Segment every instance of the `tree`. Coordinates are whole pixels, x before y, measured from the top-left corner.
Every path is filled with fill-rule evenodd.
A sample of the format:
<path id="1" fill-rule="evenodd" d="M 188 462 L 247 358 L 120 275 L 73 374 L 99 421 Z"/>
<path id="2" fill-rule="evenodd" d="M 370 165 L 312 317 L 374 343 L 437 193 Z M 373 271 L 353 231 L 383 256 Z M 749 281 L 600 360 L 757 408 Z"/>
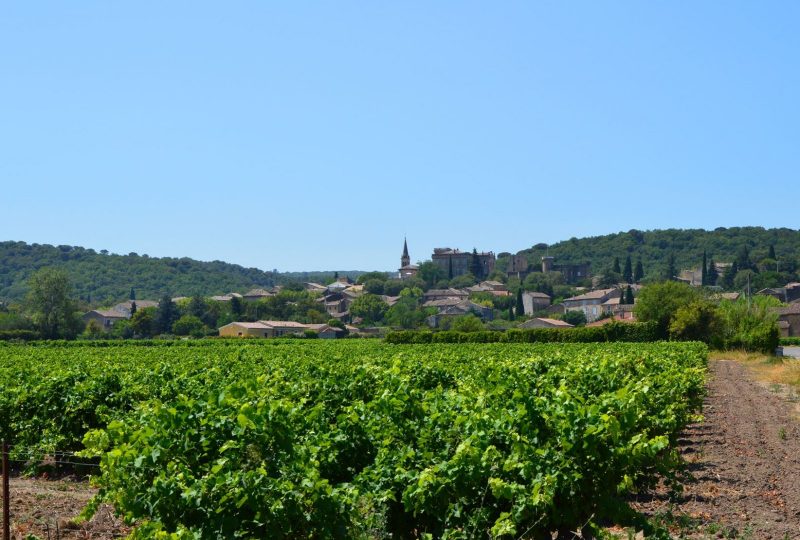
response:
<path id="1" fill-rule="evenodd" d="M 722 280 L 721 285 L 726 289 L 732 289 L 734 286 L 734 281 L 735 277 L 739 270 L 737 261 L 734 261 L 731 265 L 726 268 L 722 276 Z"/>
<path id="2" fill-rule="evenodd" d="M 418 277 L 423 280 L 423 281 L 427 287 L 432 287 L 444 277 L 444 274 L 439 265 L 431 261 L 426 261 L 419 265 L 418 273 Z"/>
<path id="3" fill-rule="evenodd" d="M 171 299 L 169 295 L 164 295 L 159 302 L 154 321 L 155 329 L 156 333 L 167 333 L 171 332 L 173 323 L 179 318 L 180 314 L 176 305 Z"/>
<path id="4" fill-rule="evenodd" d="M 739 271 L 752 269 L 753 265 L 750 259 L 749 249 L 748 249 L 747 245 L 742 245 L 737 254 L 736 262 Z"/>
<path id="5" fill-rule="evenodd" d="M 484 330 L 484 326 L 481 320 L 473 314 L 468 314 L 455 318 L 452 322 L 450 329 L 455 331 L 466 332 L 476 332 Z"/>
<path id="6" fill-rule="evenodd" d="M 469 287 L 475 284 L 477 280 L 475 276 L 471 273 L 465 273 L 450 280 L 450 287 L 455 288 L 464 288 Z"/>
<path id="7" fill-rule="evenodd" d="M 138 308 L 137 307 L 135 300 L 132 300 L 131 303 L 130 307 L 130 311 L 131 317 L 136 313 Z"/>
<path id="8" fill-rule="evenodd" d="M 612 271 L 616 273 L 617 274 L 621 274 L 622 271 L 620 266 L 620 262 L 618 257 L 615 257 L 613 262 Z"/>
<path id="9" fill-rule="evenodd" d="M 243 312 L 243 308 L 242 301 L 238 296 L 233 296 L 230 301 L 230 306 L 231 314 L 237 318 L 241 318 Z"/>
<path id="10" fill-rule="evenodd" d="M 130 320 L 130 326 L 135 335 L 142 337 L 152 337 L 155 332 L 155 308 L 146 308 L 137 311 L 137 312 Z"/>
<path id="11" fill-rule="evenodd" d="M 380 322 L 388 310 L 388 305 L 378 296 L 371 294 L 364 294 L 354 300 L 350 307 L 350 311 L 353 316 L 362 318 L 366 324 L 375 324 Z"/>
<path id="12" fill-rule="evenodd" d="M 665 281 L 674 280 L 677 275 L 677 271 L 675 257 L 674 252 L 670 252 L 669 257 L 668 255 L 665 271 L 663 276 Z"/>
<path id="13" fill-rule="evenodd" d="M 510 321 L 514 321 L 515 319 L 514 310 L 512 305 L 509 305 L 508 310 L 508 320 Z"/>
<path id="14" fill-rule="evenodd" d="M 701 299 L 699 291 L 688 284 L 674 281 L 666 281 L 661 283 L 650 285 L 643 288 L 639 294 L 635 309 L 636 318 L 642 322 L 656 322 L 663 337 L 667 337 L 670 324 L 678 309 Z"/>
<path id="15" fill-rule="evenodd" d="M 480 258 L 475 247 L 473 250 L 471 257 L 470 270 L 477 280 L 481 280 L 483 277 L 483 269 L 481 263 Z"/>
<path id="16" fill-rule="evenodd" d="M 562 315 L 562 320 L 574 326 L 582 326 L 586 324 L 587 320 L 584 311 L 580 310 L 568 310 Z"/>
<path id="17" fill-rule="evenodd" d="M 207 306 L 205 300 L 199 295 L 194 295 L 190 300 L 187 309 L 187 314 L 191 315 L 199 319 L 203 318 L 203 317 L 207 310 Z"/>
<path id="18" fill-rule="evenodd" d="M 129 299 L 132 301 L 134 301 L 136 300 L 136 296 L 134 288 L 131 288 L 130 291 Z"/>
<path id="19" fill-rule="evenodd" d="M 623 280 L 627 283 L 632 283 L 633 279 L 632 261 L 630 255 L 628 255 L 625 262 L 624 269 L 622 274 Z"/>
<path id="20" fill-rule="evenodd" d="M 719 276 L 713 257 L 711 257 L 708 267 L 706 279 L 707 285 L 712 286 L 716 286 Z"/>
<path id="21" fill-rule="evenodd" d="M 774 245 L 770 245 L 769 247 L 768 258 L 773 260 L 777 260 L 776 254 L 775 252 Z"/>
<path id="22" fill-rule="evenodd" d="M 624 303 L 628 305 L 634 305 L 635 301 L 632 289 L 630 286 L 627 286 L 625 293 L 625 299 Z"/>
<path id="23" fill-rule="evenodd" d="M 704 300 L 695 300 L 689 304 L 679 307 L 672 318 L 669 327 L 669 334 L 671 339 L 710 342 L 717 340 L 719 335 L 717 315 L 715 306 Z"/>
<path id="24" fill-rule="evenodd" d="M 368 272 L 361 275 L 357 278 L 356 283 L 364 285 L 369 281 L 373 280 L 377 280 L 381 282 L 386 282 L 389 278 L 386 272 L 372 271 L 374 272 Z"/>
<path id="25" fill-rule="evenodd" d="M 635 268 L 633 279 L 634 283 L 638 283 L 643 279 L 644 275 L 643 265 L 641 259 L 638 259 Z"/>
<path id="26" fill-rule="evenodd" d="M 179 318 L 173 325 L 171 330 L 176 335 L 183 336 L 202 337 L 206 334 L 207 328 L 199 317 L 189 314 L 187 314 Z"/>
<path id="27" fill-rule="evenodd" d="M 369 279 L 363 283 L 364 290 L 369 293 L 373 294 L 380 295 L 384 294 L 385 285 L 385 281 L 377 279 Z"/>
<path id="28" fill-rule="evenodd" d="M 517 292 L 516 301 L 516 309 L 515 309 L 517 317 L 522 317 L 525 315 L 523 298 L 523 294 L 522 287 L 520 287 Z"/>
<path id="29" fill-rule="evenodd" d="M 71 287 L 67 273 L 63 270 L 52 268 L 42 268 L 31 276 L 28 282 L 29 290 L 26 301 L 26 307 L 30 312 L 31 318 L 38 329 L 42 338 L 50 339 L 73 339 L 81 330 L 81 321 L 76 315 L 76 304 L 71 298 Z"/>
<path id="30" fill-rule="evenodd" d="M 707 253 L 704 249 L 702 261 L 701 276 L 701 285 L 705 286 L 708 285 L 707 268 Z"/>

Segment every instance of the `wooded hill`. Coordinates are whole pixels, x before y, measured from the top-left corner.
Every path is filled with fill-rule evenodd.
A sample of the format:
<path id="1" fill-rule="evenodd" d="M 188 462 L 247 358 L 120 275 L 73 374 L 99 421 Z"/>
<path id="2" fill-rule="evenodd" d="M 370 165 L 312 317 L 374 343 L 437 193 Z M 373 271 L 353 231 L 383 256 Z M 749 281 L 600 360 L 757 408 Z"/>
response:
<path id="1" fill-rule="evenodd" d="M 331 281 L 335 272 L 273 273 L 219 261 L 203 262 L 187 258 L 158 258 L 132 253 L 125 255 L 111 254 L 75 246 L 57 246 L 8 241 L 0 243 L 0 300 L 13 301 L 21 300 L 26 293 L 28 277 L 41 267 L 57 267 L 65 269 L 69 274 L 75 296 L 96 305 L 106 305 L 127 299 L 132 287 L 139 299 L 159 299 L 162 295 L 187 296 L 198 294 L 204 296 L 246 291 L 252 288 L 273 286 L 298 280 L 307 281 Z M 355 279 L 361 272 L 340 271 L 340 275 L 348 275 Z"/>
<path id="2" fill-rule="evenodd" d="M 578 239 L 574 238 L 551 245 L 539 244 L 520 252 L 526 256 L 531 264 L 537 267 L 541 267 L 541 257 L 547 255 L 555 257 L 556 264 L 569 264 L 590 263 L 593 274 L 601 273 L 612 267 L 616 257 L 622 264 L 629 254 L 634 263 L 641 258 L 645 271 L 645 277 L 656 278 L 663 273 L 670 255 L 674 255 L 677 269 L 700 268 L 704 251 L 716 262 L 732 262 L 741 255 L 742 248 L 746 247 L 751 261 L 756 265 L 768 257 L 771 245 L 774 250 L 780 272 L 792 276 L 800 265 L 800 231 L 786 228 L 770 229 L 759 227 L 741 227 L 721 228 L 710 231 L 699 229 L 672 229 L 647 231 L 631 230 L 627 232 Z M 505 270 L 511 253 L 501 253 L 498 257 L 498 269 Z"/>

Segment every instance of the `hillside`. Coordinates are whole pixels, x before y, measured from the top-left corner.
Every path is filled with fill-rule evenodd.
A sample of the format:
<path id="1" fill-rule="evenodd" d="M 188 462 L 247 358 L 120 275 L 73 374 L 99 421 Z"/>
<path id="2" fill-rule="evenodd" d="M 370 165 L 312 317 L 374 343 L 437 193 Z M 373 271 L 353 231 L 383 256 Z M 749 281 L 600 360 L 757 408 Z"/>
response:
<path id="1" fill-rule="evenodd" d="M 7 241 L 0 243 L 0 300 L 19 300 L 25 296 L 27 279 L 37 269 L 48 266 L 64 268 L 70 275 L 75 295 L 83 299 L 90 298 L 92 304 L 106 304 L 127 299 L 131 288 L 135 289 L 138 298 L 156 299 L 165 293 L 173 296 L 208 295 L 222 294 L 233 291 L 243 292 L 254 287 L 267 287 L 296 280 L 322 280 L 333 277 L 333 272 L 275 273 L 218 261 L 203 262 L 187 258 L 158 258 L 135 254 L 119 255 L 73 246 L 56 246 Z M 340 272 L 341 275 L 357 276 L 360 272 Z"/>
<path id="2" fill-rule="evenodd" d="M 700 268 L 704 249 L 715 262 L 733 262 L 744 245 L 748 248 L 751 260 L 756 264 L 768 256 L 770 245 L 774 248 L 781 272 L 793 273 L 800 264 L 800 231 L 786 228 L 774 229 L 765 229 L 761 227 L 735 227 L 731 228 L 720 228 L 710 231 L 699 229 L 674 229 L 643 231 L 634 230 L 601 236 L 578 239 L 573 238 L 550 245 L 538 244 L 519 253 L 526 256 L 531 264 L 539 266 L 543 255 L 554 256 L 557 263 L 570 264 L 589 262 L 594 273 L 599 273 L 612 266 L 615 257 L 619 257 L 621 265 L 629 254 L 634 262 L 641 257 L 646 276 L 655 276 L 662 271 L 670 254 L 674 254 L 677 268 Z M 499 255 L 498 268 L 505 269 L 510 254 L 504 253 Z"/>

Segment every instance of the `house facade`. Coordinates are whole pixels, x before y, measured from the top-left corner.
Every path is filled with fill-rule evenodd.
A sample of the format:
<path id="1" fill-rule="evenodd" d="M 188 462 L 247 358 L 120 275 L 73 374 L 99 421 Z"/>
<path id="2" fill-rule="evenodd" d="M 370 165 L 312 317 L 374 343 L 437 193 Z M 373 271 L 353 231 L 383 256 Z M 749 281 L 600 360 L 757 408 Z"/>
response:
<path id="1" fill-rule="evenodd" d="M 442 275 L 449 279 L 469 273 L 475 273 L 473 267 L 473 256 L 477 257 L 480 274 L 475 276 L 478 280 L 487 277 L 494 270 L 496 259 L 494 252 L 463 252 L 457 249 L 447 248 L 435 248 L 431 258 L 432 262 L 438 266 L 442 271 Z"/>
<path id="2" fill-rule="evenodd" d="M 621 297 L 621 289 L 612 288 L 610 289 L 602 289 L 593 291 L 580 295 L 566 299 L 562 302 L 566 311 L 581 311 L 585 314 L 587 322 L 592 322 L 598 319 L 602 315 L 607 312 L 603 305 L 610 299 Z"/>

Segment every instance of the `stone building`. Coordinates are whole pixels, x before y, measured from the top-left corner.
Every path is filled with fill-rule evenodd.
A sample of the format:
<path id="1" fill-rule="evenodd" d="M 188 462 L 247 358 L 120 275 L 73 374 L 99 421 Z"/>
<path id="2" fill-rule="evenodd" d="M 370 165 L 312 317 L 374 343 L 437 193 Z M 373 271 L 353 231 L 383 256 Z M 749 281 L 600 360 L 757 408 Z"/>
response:
<path id="1" fill-rule="evenodd" d="M 494 252 L 463 252 L 457 249 L 445 248 L 435 248 L 433 253 L 431 259 L 443 272 L 444 278 L 449 279 L 469 273 L 480 273 L 474 276 L 479 280 L 484 279 L 494 270 L 496 258 Z M 477 268 L 473 267 L 476 266 L 475 259 L 477 259 Z"/>
<path id="2" fill-rule="evenodd" d="M 412 265 L 408 250 L 406 238 L 404 242 L 403 252 L 401 256 L 401 266 L 398 271 L 398 275 L 399 279 L 407 279 L 415 277 L 417 275 L 419 268 L 417 265 Z"/>

